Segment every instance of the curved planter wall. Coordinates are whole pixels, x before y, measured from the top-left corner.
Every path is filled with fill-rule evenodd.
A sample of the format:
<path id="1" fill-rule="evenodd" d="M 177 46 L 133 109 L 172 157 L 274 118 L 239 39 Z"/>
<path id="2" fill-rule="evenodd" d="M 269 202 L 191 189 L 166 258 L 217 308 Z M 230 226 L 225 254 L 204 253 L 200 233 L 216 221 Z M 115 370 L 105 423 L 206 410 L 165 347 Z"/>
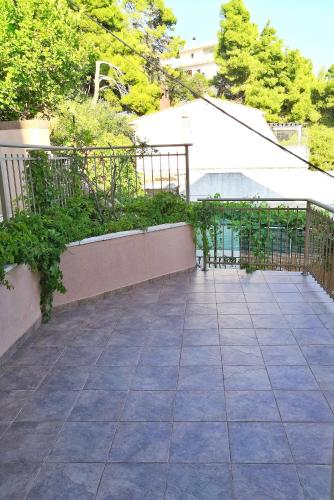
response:
<path id="1" fill-rule="evenodd" d="M 55 294 L 54 306 L 61 306 L 100 295 L 121 288 L 162 276 L 189 269 L 195 267 L 195 251 L 192 228 L 189 224 L 180 223 L 170 225 L 154 226 L 145 231 L 130 231 L 91 238 L 70 244 L 60 260 L 64 278 L 64 283 L 67 290 L 66 294 Z M 38 275 L 32 273 L 26 266 L 21 265 L 8 268 L 7 277 L 15 288 L 10 290 L 0 287 L 0 356 L 13 346 L 25 333 L 39 324 L 40 320 Z"/>

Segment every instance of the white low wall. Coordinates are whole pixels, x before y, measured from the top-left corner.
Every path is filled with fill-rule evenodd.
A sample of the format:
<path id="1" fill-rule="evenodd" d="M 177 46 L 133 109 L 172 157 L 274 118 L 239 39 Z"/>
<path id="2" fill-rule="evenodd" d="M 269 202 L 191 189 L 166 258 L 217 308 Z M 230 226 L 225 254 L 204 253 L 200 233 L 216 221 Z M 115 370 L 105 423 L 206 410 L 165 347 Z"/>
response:
<path id="1" fill-rule="evenodd" d="M 98 296 L 104 293 L 162 276 L 189 269 L 195 266 L 195 250 L 192 227 L 188 224 L 180 223 L 153 227 L 145 231 L 130 231 L 91 238 L 70 244 L 61 259 L 61 265 L 67 290 L 65 294 L 55 294 L 54 305 L 61 306 L 74 302 Z M 0 286 L 0 357 L 4 354 L 9 348 L 40 320 L 40 310 L 39 305 L 40 295 L 38 275 L 33 273 L 24 265 L 10 267 L 6 277 L 14 288 L 10 290 Z"/>

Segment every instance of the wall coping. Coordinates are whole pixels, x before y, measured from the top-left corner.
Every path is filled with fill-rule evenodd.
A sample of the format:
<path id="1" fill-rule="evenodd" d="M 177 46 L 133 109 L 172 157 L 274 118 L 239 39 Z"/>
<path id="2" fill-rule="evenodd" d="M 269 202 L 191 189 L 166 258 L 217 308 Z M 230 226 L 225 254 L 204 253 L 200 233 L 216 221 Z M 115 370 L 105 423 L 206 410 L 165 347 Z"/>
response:
<path id="1" fill-rule="evenodd" d="M 186 226 L 190 224 L 181 222 L 179 223 L 165 224 L 148 227 L 147 229 L 143 230 L 134 230 L 110 233 L 94 237 L 86 238 L 82 240 L 74 242 L 69 243 L 66 247 L 68 248 L 85 245 L 102 241 L 106 241 L 126 237 L 138 235 L 176 228 Z M 13 264 L 5 266 L 5 273 L 7 273 L 14 269 L 18 264 Z"/>
<path id="2" fill-rule="evenodd" d="M 30 120 L 24 120 L 4 121 L 0 121 L 0 130 L 8 130 L 29 129 L 48 129 L 49 127 L 49 123 L 47 120 L 37 119 L 34 119 Z"/>
<path id="3" fill-rule="evenodd" d="M 105 241 L 115 239 L 132 236 L 159 231 L 172 229 L 174 228 L 186 226 L 189 224 L 182 222 L 181 223 L 165 224 L 148 227 L 148 228 L 144 230 L 138 229 L 140 230 L 120 231 L 121 232 L 110 233 L 94 237 L 86 238 L 82 240 L 71 243 L 67 245 L 68 248 L 97 242 L 101 241 Z"/>

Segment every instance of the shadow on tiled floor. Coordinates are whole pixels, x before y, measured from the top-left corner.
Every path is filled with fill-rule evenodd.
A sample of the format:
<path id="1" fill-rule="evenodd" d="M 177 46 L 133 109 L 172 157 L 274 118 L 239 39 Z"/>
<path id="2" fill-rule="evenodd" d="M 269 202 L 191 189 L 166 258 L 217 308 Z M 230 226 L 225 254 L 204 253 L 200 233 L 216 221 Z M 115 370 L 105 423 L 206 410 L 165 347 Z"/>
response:
<path id="1" fill-rule="evenodd" d="M 334 423 L 334 304 L 312 278 L 295 273 L 259 272 L 248 275 L 241 271 L 220 269 L 185 273 L 147 283 L 56 315 L 48 325 L 41 328 L 8 362 L 0 377 L 0 498 L 40 500 L 58 499 L 173 500 L 197 499 L 208 500 L 300 500 L 330 500 L 330 470 Z"/>

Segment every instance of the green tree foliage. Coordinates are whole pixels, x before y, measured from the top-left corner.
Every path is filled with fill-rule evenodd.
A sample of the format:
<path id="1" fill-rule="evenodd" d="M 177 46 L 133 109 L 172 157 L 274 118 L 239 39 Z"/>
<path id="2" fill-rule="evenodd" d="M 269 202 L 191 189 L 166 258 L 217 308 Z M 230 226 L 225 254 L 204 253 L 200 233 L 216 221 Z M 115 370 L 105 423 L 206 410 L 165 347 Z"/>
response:
<path id="1" fill-rule="evenodd" d="M 250 106 L 261 109 L 266 113 L 266 117 L 269 121 L 280 122 L 281 118 L 280 114 L 285 94 L 285 87 L 283 77 L 283 72 L 285 71 L 286 65 L 283 49 L 283 41 L 277 37 L 276 31 L 268 21 L 254 45 L 253 55 L 257 63 L 253 65 L 253 70 L 245 87 L 245 102 Z"/>
<path id="2" fill-rule="evenodd" d="M 334 126 L 334 64 L 326 71 L 322 71 L 319 76 L 316 88 L 314 89 L 314 93 L 313 97 L 318 109 L 321 114 L 323 123 L 329 126 Z"/>
<path id="3" fill-rule="evenodd" d="M 236 98 L 245 103 L 263 110 L 268 120 L 283 122 L 290 121 L 315 122 L 321 118 L 312 99 L 313 88 L 316 84 L 311 61 L 303 57 L 299 51 L 286 49 L 273 28 L 268 22 L 260 34 L 256 25 L 251 22 L 250 15 L 242 0 L 231 0 L 221 6 L 221 29 L 218 36 L 218 47 L 216 57 L 219 68 L 219 72 L 215 80 L 219 92 L 227 98 Z"/>
<path id="4" fill-rule="evenodd" d="M 89 98 L 82 102 L 74 101 L 65 101 L 58 109 L 57 113 L 51 122 L 51 135 L 52 143 L 57 145 L 74 146 L 90 146 L 131 145 L 133 137 L 133 131 L 130 124 L 130 119 L 123 114 L 117 113 L 114 108 L 110 103 L 101 101 L 94 106 Z"/>
<path id="5" fill-rule="evenodd" d="M 214 95 L 215 93 L 213 88 L 209 80 L 202 73 L 196 72 L 195 74 L 191 75 L 188 74 L 179 70 L 174 70 L 170 68 L 169 73 L 173 74 L 176 78 L 186 85 L 198 94 L 203 95 L 209 94 L 210 95 Z M 185 88 L 178 84 L 171 81 L 168 86 L 170 100 L 172 105 L 182 102 L 189 101 L 195 99 L 194 95 L 189 91 Z"/>
<path id="6" fill-rule="evenodd" d="M 63 0 L 1 0 L 0 5 L 0 113 L 0 118 L 6 120 L 35 117 L 38 113 L 49 115 L 52 110 L 62 99 L 77 95 L 81 92 L 85 85 L 88 68 L 91 63 L 89 52 L 80 38 L 78 32 L 78 16 L 70 11 Z"/>
<path id="7" fill-rule="evenodd" d="M 96 59 L 108 61 L 118 67 L 123 73 L 121 80 L 129 92 L 124 96 L 119 95 L 116 89 L 111 89 L 101 97 L 112 102 L 119 101 L 124 109 L 139 114 L 144 114 L 158 109 L 161 92 L 160 82 L 157 74 L 148 63 L 115 39 L 92 21 L 85 17 L 85 13 L 96 19 L 105 27 L 119 36 L 138 51 L 146 56 L 150 62 L 159 63 L 159 57 L 164 55 L 169 57 L 175 55 L 180 44 L 180 39 L 172 37 L 172 31 L 176 22 L 176 18 L 170 9 L 166 7 L 163 0 L 137 0 L 118 2 L 114 0 L 79 0 L 75 2 L 69 0 L 69 5 L 82 10 L 82 28 L 86 42 L 93 49 Z M 106 66 L 101 68 L 107 76 L 111 70 Z"/>
<path id="8" fill-rule="evenodd" d="M 254 47 L 258 37 L 258 27 L 250 21 L 250 14 L 246 8 L 242 0 L 231 0 L 226 3 L 222 4 L 221 13 L 220 31 L 218 35 L 218 45 L 216 55 L 216 60 L 219 67 L 219 73 L 216 82 L 218 89 L 218 94 L 223 95 L 229 98 L 242 98 L 244 94 L 244 86 L 252 74 L 256 63 L 254 56 Z"/>
<path id="9" fill-rule="evenodd" d="M 323 124 L 316 124 L 311 127 L 308 131 L 308 143 L 310 150 L 310 159 L 312 163 L 319 167 L 323 169 L 330 170 L 334 170 L 334 127 L 330 127 Z"/>

